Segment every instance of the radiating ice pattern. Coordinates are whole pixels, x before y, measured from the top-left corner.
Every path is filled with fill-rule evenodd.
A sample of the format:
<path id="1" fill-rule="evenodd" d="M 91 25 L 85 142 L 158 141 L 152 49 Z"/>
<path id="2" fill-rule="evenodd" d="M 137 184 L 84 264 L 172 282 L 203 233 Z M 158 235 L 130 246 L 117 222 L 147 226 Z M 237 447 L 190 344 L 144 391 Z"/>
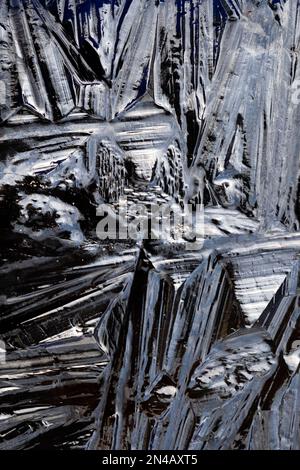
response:
<path id="1" fill-rule="evenodd" d="M 300 66 L 300 0 L 2 0 L 0 4 L 0 148 L 1 274 L 0 315 L 0 449 L 300 449 L 299 381 L 300 343 L 299 274 Z M 121 221 L 132 226 L 139 206 L 138 223 L 145 224 L 158 208 L 173 209 L 175 218 L 191 206 L 194 216 L 200 215 L 200 225 L 189 232 L 173 221 L 169 231 L 167 210 L 156 227 L 146 233 L 139 229 L 137 237 L 113 233 L 126 203 L 127 210 Z M 102 238 L 103 207 L 110 212 L 111 230 Z"/>

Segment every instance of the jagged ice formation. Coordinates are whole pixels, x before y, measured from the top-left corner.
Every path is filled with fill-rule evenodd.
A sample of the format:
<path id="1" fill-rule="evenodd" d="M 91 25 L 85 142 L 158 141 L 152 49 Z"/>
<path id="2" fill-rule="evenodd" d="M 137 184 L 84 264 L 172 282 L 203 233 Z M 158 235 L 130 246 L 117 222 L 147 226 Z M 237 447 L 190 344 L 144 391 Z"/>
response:
<path id="1" fill-rule="evenodd" d="M 224 449 L 300 449 L 299 378 L 300 368 L 299 235 L 300 105 L 300 0 L 2 0 L 0 6 L 0 206 L 1 217 L 0 314 L 0 449 Z M 156 205 L 184 210 L 190 205 L 202 216 L 200 229 L 177 238 L 178 225 L 158 239 L 98 238 L 99 207 L 109 205 L 116 215 L 125 199 L 129 205 L 128 222 L 133 218 L 133 208 L 140 203 L 145 209 L 144 222 Z"/>

